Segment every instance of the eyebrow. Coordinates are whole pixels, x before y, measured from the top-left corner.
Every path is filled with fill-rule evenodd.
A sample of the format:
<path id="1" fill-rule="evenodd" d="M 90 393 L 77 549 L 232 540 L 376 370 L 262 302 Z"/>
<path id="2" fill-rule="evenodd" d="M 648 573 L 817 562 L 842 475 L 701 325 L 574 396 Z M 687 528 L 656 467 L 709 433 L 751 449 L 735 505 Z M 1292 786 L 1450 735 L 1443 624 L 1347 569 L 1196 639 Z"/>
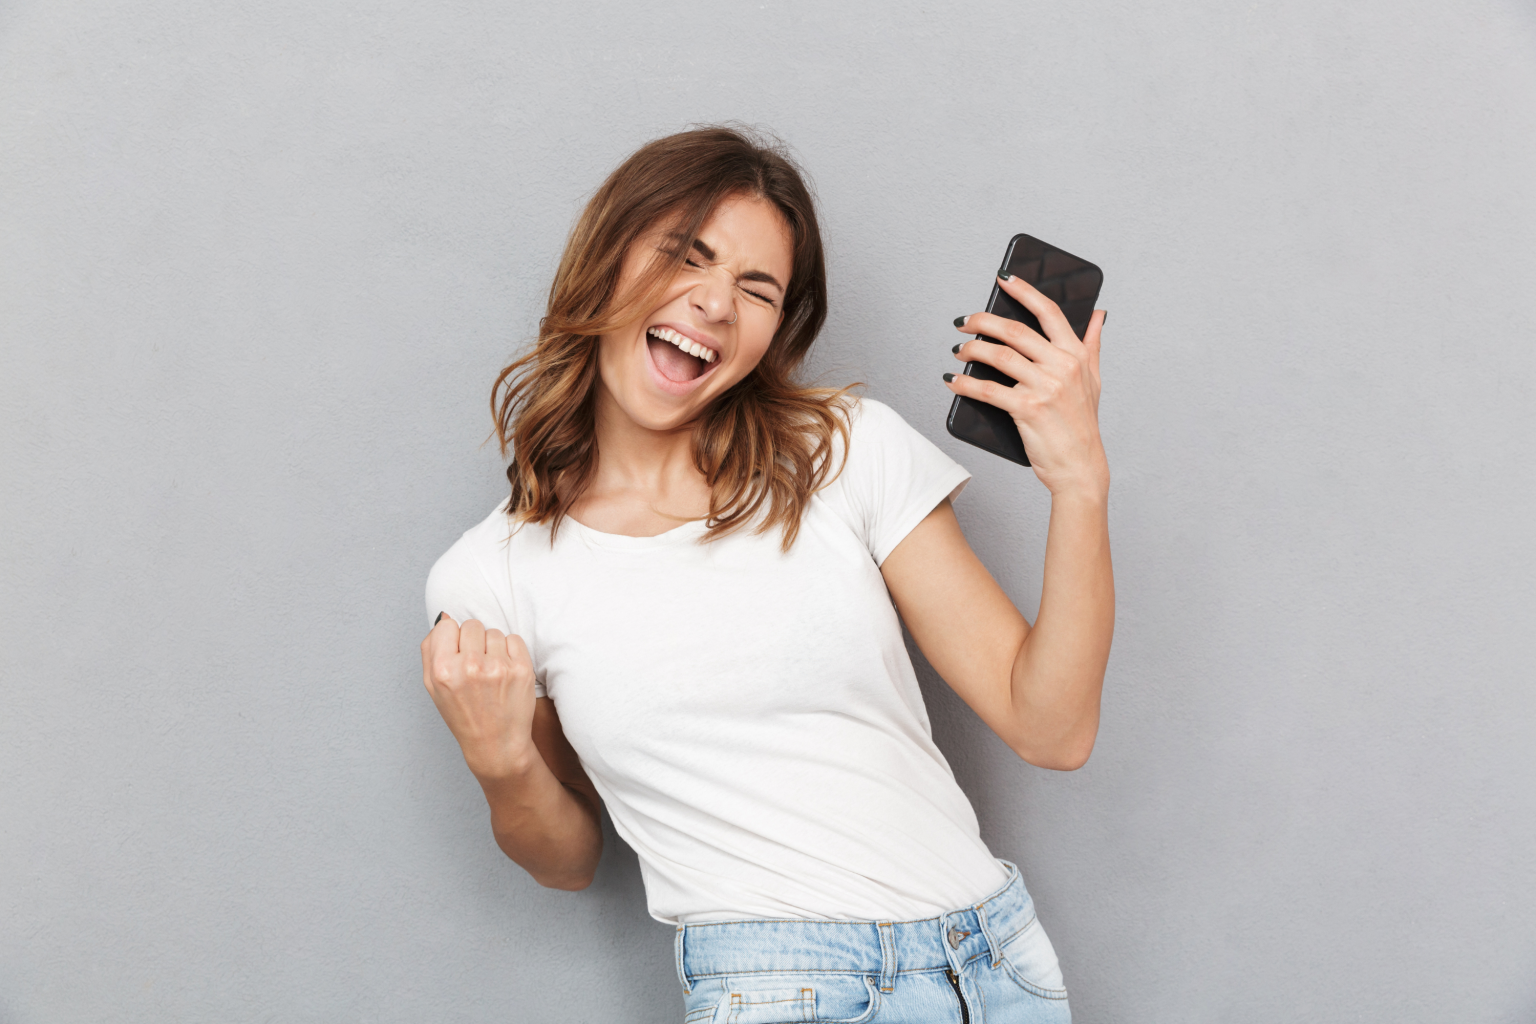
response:
<path id="1" fill-rule="evenodd" d="M 782 292 L 786 291 L 785 287 L 772 275 L 762 270 L 750 270 L 742 273 L 739 279 L 770 284 L 777 288 Z M 698 238 L 693 238 L 691 242 L 692 248 L 698 252 L 706 260 L 712 262 L 716 259 L 716 251 Z M 668 236 L 679 242 L 685 241 L 685 236 L 680 233 L 673 233 Z"/>

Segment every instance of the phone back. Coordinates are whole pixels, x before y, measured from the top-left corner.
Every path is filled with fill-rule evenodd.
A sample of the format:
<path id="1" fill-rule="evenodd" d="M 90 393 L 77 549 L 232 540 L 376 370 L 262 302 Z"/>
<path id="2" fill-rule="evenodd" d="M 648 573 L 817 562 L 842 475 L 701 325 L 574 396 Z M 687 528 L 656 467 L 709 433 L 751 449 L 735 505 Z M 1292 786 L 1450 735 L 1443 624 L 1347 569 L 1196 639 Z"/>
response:
<path id="1" fill-rule="evenodd" d="M 1079 339 L 1086 333 L 1104 277 L 1098 266 L 1026 234 L 1017 234 L 1010 241 L 1001 267 L 1036 288 L 1059 305 Z M 945 425 L 952 436 L 1022 465 L 1030 465 L 1020 434 L 1010 415 L 999 407 L 956 395 Z M 1044 335 L 1038 319 L 994 283 L 986 311 L 1021 323 Z M 984 363 L 968 362 L 965 374 L 1011 387 L 1018 382 Z M 980 336 L 985 341 L 1002 344 L 994 339 Z"/>

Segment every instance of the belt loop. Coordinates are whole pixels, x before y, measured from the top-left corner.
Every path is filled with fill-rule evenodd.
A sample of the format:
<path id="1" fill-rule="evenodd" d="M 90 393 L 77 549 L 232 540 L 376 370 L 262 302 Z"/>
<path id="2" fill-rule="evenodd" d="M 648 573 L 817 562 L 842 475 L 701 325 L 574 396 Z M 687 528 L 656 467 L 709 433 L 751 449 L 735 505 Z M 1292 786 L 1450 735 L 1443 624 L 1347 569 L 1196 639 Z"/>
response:
<path id="1" fill-rule="evenodd" d="M 1000 964 L 1002 957 L 1002 946 L 996 939 L 989 924 L 985 901 L 975 907 L 980 928 L 987 941 L 991 955 L 990 967 L 996 969 Z"/>
<path id="2" fill-rule="evenodd" d="M 877 929 L 880 941 L 882 962 L 879 983 L 880 991 L 886 993 L 893 992 L 897 967 L 896 949 L 893 924 L 889 922 L 877 922 Z"/>
<path id="3" fill-rule="evenodd" d="M 684 966 L 684 938 L 686 925 L 680 924 L 676 928 L 675 943 L 675 954 L 677 974 L 684 993 L 691 993 L 691 985 Z"/>

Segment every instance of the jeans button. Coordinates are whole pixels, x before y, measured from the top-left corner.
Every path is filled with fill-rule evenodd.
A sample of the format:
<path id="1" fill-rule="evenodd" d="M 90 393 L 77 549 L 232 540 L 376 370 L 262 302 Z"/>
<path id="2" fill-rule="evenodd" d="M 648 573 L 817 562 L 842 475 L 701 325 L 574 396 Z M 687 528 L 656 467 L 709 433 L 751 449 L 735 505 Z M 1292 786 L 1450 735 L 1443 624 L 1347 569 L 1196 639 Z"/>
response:
<path id="1" fill-rule="evenodd" d="M 957 949 L 962 941 L 972 933 L 967 931 L 963 931 L 957 927 L 951 927 L 947 934 L 948 942 L 952 949 Z"/>

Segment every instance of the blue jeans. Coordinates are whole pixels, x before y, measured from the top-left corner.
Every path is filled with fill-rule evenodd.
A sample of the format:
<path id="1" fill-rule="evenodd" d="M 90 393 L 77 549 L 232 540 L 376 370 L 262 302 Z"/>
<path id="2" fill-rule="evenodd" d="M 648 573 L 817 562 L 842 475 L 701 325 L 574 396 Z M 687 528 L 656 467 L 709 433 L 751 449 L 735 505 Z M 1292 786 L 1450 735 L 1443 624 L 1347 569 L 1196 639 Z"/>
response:
<path id="1" fill-rule="evenodd" d="M 1070 1011 L 1055 951 L 1034 913 L 1033 903 L 1014 864 L 1003 861 L 1010 874 L 1006 885 L 977 904 L 924 920 L 885 922 L 831 922 L 765 919 L 680 925 L 676 934 L 676 962 L 685 997 L 685 1024 L 781 1024 L 785 1022 L 819 1022 L 823 1024 L 1070 1024 Z"/>

